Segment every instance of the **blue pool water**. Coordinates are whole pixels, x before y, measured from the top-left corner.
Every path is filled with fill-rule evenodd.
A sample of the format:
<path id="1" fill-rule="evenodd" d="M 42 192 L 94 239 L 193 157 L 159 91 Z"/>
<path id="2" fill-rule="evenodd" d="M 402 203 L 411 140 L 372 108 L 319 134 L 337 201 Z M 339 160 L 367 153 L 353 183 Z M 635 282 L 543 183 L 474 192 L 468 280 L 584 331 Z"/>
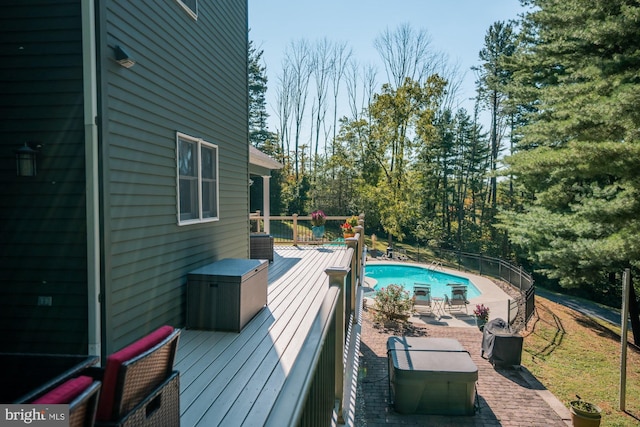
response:
<path id="1" fill-rule="evenodd" d="M 422 267 L 409 265 L 382 264 L 380 265 L 367 265 L 365 268 L 365 276 L 375 279 L 377 282 L 373 289 L 376 291 L 391 284 L 396 284 L 401 285 L 412 294 L 413 288 L 415 282 L 426 283 L 431 285 L 431 293 L 432 297 L 443 297 L 445 294 L 450 295 L 450 289 L 446 284 L 453 283 L 467 285 L 467 297 L 468 299 L 480 296 L 481 292 L 466 278 Z"/>

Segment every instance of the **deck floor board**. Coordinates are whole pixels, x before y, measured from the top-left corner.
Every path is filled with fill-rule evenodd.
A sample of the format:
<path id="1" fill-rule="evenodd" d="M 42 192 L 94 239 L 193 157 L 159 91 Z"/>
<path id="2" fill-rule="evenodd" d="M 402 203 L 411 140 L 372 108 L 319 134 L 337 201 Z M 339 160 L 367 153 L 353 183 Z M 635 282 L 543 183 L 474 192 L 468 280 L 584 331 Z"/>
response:
<path id="1" fill-rule="evenodd" d="M 176 368 L 181 373 L 181 421 L 183 425 L 196 426 L 257 424 L 262 425 L 269 413 L 269 407 L 274 404 L 289 372 L 297 361 L 299 355 L 305 345 L 321 345 L 317 342 L 308 343 L 307 336 L 328 289 L 328 277 L 324 272 L 325 268 L 349 266 L 350 252 L 343 247 L 277 247 L 273 263 L 269 264 L 267 306 L 250 321 L 240 333 L 192 330 L 183 330 L 176 362 Z M 259 402 L 260 408 L 253 408 Z"/>
<path id="2" fill-rule="evenodd" d="M 266 374 L 250 378 L 246 386 L 239 394 L 236 402 L 228 415 L 227 420 L 221 419 L 220 422 L 224 425 L 243 416 L 247 416 L 256 401 L 262 396 L 262 407 L 267 407 L 275 402 L 277 395 L 273 390 L 279 390 L 296 360 L 296 356 L 300 351 L 317 312 L 322 303 L 324 293 L 319 288 L 316 293 L 301 294 L 303 298 L 298 298 L 299 304 L 293 315 L 286 323 L 282 322 L 283 328 L 278 336 L 276 330 L 271 331 L 275 344 L 284 341 L 282 348 L 273 347 L 274 352 L 269 352 L 269 358 L 264 359 L 257 371 L 261 372 L 271 370 L 269 375 Z M 255 415 L 250 418 L 255 420 Z"/>

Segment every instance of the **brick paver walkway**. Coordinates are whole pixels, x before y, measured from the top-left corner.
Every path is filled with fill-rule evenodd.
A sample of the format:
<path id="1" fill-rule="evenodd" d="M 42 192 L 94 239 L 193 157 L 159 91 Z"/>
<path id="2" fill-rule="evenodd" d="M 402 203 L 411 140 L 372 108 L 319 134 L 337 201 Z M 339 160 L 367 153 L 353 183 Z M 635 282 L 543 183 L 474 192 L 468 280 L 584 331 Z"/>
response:
<path id="1" fill-rule="evenodd" d="M 428 325 L 424 326 L 419 325 L 406 329 L 402 332 L 377 328 L 373 325 L 368 312 L 363 312 L 360 350 L 360 362 L 355 420 L 356 426 L 370 427 L 394 425 L 415 426 L 558 426 L 566 427 L 570 422 L 562 418 L 543 397 L 548 391 L 523 368 L 508 369 L 504 368 L 495 368 L 486 360 L 481 357 L 482 334 L 477 328 Z M 396 413 L 389 403 L 388 376 L 386 346 L 387 338 L 394 335 L 437 337 L 455 338 L 463 345 L 478 368 L 479 378 L 477 384 L 479 411 L 473 416 L 409 415 Z"/>

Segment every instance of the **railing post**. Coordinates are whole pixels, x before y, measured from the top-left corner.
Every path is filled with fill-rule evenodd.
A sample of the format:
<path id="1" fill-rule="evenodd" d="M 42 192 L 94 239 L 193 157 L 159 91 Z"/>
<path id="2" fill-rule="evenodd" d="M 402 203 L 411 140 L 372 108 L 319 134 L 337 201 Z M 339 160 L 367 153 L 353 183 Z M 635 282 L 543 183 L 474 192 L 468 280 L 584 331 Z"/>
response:
<path id="1" fill-rule="evenodd" d="M 293 214 L 293 225 L 292 223 L 293 231 L 293 245 L 296 246 L 297 246 L 298 242 L 297 229 L 297 222 L 298 214 Z"/>
<path id="2" fill-rule="evenodd" d="M 354 227 L 355 236 L 358 238 L 358 245 L 360 249 L 361 253 L 364 247 L 364 237 L 365 239 L 364 230 L 364 226 L 360 224 Z"/>
<path id="3" fill-rule="evenodd" d="M 336 332 L 336 337 L 335 360 L 336 360 L 334 373 L 335 377 L 335 397 L 338 402 L 338 422 L 344 425 L 343 407 L 344 369 L 345 323 L 345 279 L 350 269 L 347 267 L 330 267 L 324 270 L 329 278 L 329 287 L 334 286 L 339 287 L 341 291 L 341 295 L 338 299 L 338 305 L 335 312 Z"/>
<path id="4" fill-rule="evenodd" d="M 351 282 L 348 284 L 350 288 L 348 305 L 349 309 L 349 313 L 355 313 L 355 303 L 356 289 L 359 278 L 358 276 L 360 271 L 360 259 L 361 255 L 359 251 L 358 239 L 355 237 L 353 238 L 346 238 L 345 242 L 348 247 L 353 249 L 354 255 L 351 260 Z M 354 319 L 355 322 L 355 316 Z"/>
<path id="5" fill-rule="evenodd" d="M 364 227 L 361 225 L 359 225 L 354 227 L 354 231 L 357 238 L 358 238 L 359 247 L 361 250 L 364 246 Z"/>
<path id="6" fill-rule="evenodd" d="M 522 275 L 523 277 L 522 270 L 522 266 L 519 266 L 519 288 L 521 292 L 522 290 Z"/>
<path id="7" fill-rule="evenodd" d="M 264 231 L 266 234 L 270 234 L 270 214 L 271 216 L 270 209 L 270 181 L 271 175 L 262 175 L 263 189 L 263 207 L 264 227 Z"/>
<path id="8" fill-rule="evenodd" d="M 358 226 L 355 227 L 357 237 L 359 234 L 359 243 L 358 247 L 359 253 L 359 261 L 357 274 L 358 278 L 358 283 L 361 283 L 362 276 L 365 259 L 364 257 L 365 241 L 364 214 L 360 214 L 358 222 Z"/>

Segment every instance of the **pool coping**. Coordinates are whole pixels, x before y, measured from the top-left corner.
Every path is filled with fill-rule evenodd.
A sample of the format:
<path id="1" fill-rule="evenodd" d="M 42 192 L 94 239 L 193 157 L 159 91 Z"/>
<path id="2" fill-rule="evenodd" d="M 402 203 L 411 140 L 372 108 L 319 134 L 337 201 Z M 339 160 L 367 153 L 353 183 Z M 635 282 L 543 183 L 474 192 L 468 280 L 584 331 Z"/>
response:
<path id="1" fill-rule="evenodd" d="M 366 264 L 397 265 L 408 265 L 417 266 L 469 279 L 480 292 L 480 296 L 469 299 L 468 314 L 464 312 L 444 313 L 443 315 L 430 313 L 426 314 L 418 312 L 408 320 L 412 322 L 432 324 L 445 326 L 468 327 L 476 327 L 475 318 L 473 315 L 473 309 L 478 304 L 483 304 L 490 308 L 490 319 L 501 318 L 507 321 L 509 307 L 513 299 L 489 278 L 461 271 L 439 266 L 435 268 L 431 265 L 410 261 L 392 261 L 386 260 L 368 259 Z M 369 286 L 375 279 L 368 278 L 363 276 L 364 281 L 363 286 L 367 288 L 373 288 L 373 286 Z M 373 305 L 373 299 L 365 294 L 364 296 L 365 304 L 369 305 Z"/>

